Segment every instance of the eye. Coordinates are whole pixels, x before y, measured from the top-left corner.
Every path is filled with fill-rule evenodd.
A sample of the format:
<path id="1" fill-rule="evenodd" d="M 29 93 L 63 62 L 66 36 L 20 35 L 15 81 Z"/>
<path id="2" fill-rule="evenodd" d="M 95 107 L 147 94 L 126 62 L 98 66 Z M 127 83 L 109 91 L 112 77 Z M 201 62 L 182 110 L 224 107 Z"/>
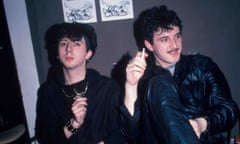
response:
<path id="1" fill-rule="evenodd" d="M 176 34 L 175 38 L 176 36 L 176 39 L 179 39 L 183 36 L 181 35 L 183 34 L 180 33 Z"/>
<path id="2" fill-rule="evenodd" d="M 159 39 L 161 42 L 168 42 L 168 38 L 167 37 L 163 37 Z"/>
<path id="3" fill-rule="evenodd" d="M 60 47 L 66 47 L 68 44 L 68 42 L 66 41 L 60 41 L 59 44 Z"/>
<path id="4" fill-rule="evenodd" d="M 77 46 L 81 46 L 81 45 L 80 41 L 76 41 L 73 43 Z"/>

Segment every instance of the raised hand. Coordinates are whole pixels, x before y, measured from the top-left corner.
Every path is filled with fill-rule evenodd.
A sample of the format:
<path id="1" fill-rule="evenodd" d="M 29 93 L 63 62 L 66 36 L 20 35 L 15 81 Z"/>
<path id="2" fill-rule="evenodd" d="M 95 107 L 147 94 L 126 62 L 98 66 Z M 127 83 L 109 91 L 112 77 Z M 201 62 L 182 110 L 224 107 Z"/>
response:
<path id="1" fill-rule="evenodd" d="M 135 114 L 134 113 L 134 105 L 137 98 L 137 89 L 138 83 L 140 79 L 143 75 L 147 65 L 146 60 L 145 60 L 148 55 L 143 51 L 144 52 L 138 52 L 134 58 L 130 60 L 129 64 L 127 65 L 126 72 L 126 77 L 125 90 L 125 94 L 124 103 L 128 110 L 131 115 Z"/>
<path id="2" fill-rule="evenodd" d="M 147 57 L 147 54 L 143 52 L 137 52 L 136 56 L 132 59 L 130 61 L 128 65 L 127 64 L 126 73 L 127 77 L 126 79 L 127 81 L 125 82 L 131 85 L 136 85 L 140 79 L 143 75 L 147 65 L 146 62 L 145 58 Z"/>
<path id="3" fill-rule="evenodd" d="M 83 124 L 86 114 L 87 110 L 87 98 L 85 97 L 80 97 L 78 98 L 73 102 L 72 107 L 72 112 L 74 116 L 74 118 L 76 122 L 79 125 L 75 125 L 79 127 Z"/>

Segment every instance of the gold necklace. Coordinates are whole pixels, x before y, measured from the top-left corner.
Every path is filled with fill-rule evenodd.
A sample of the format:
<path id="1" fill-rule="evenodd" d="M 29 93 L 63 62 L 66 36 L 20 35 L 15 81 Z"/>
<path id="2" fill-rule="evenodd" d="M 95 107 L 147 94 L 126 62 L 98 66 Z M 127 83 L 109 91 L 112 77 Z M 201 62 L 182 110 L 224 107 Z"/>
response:
<path id="1" fill-rule="evenodd" d="M 78 98 L 85 96 L 87 92 L 88 88 L 88 83 L 87 81 L 85 89 L 83 90 L 85 91 L 79 92 L 78 93 L 77 89 L 73 88 L 73 92 L 75 92 L 71 95 L 68 95 L 65 91 L 63 87 L 62 90 L 62 91 L 66 97 L 71 98 L 73 98 L 75 100 Z"/>

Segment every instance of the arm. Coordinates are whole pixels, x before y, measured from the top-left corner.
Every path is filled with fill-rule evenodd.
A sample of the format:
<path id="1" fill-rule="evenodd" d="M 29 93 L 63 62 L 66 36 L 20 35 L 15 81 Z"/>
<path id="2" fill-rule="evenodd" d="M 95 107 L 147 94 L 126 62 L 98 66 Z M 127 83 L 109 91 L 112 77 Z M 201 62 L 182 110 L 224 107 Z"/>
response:
<path id="1" fill-rule="evenodd" d="M 185 144 L 200 144 L 199 140 L 195 134 L 189 122 L 188 121 L 188 117 L 184 111 L 184 107 L 181 103 L 175 84 L 169 79 L 162 76 L 158 76 L 151 79 L 149 83 L 145 99 L 145 117 L 148 122 L 149 120 L 149 126 L 151 130 L 154 134 L 153 134 L 159 141 L 163 141 L 163 143 L 168 144 L 174 144 L 178 143 Z"/>
<path id="2" fill-rule="evenodd" d="M 237 117 L 239 110 L 236 104 L 232 99 L 229 87 L 225 78 L 223 74 L 217 65 L 213 61 L 208 58 L 203 58 L 205 59 L 201 59 L 202 64 L 205 62 L 204 67 L 200 66 L 198 68 L 205 68 L 201 70 L 203 73 L 202 75 L 204 79 L 200 85 L 191 86 L 195 89 L 193 95 L 196 95 L 193 97 L 200 97 L 200 101 L 196 101 L 194 105 L 195 109 L 194 111 L 199 111 L 203 114 L 202 117 L 196 117 L 189 120 L 196 134 L 200 137 L 202 133 L 213 135 L 218 133 L 225 132 L 231 129 L 235 124 L 238 118 Z"/>
<path id="3" fill-rule="evenodd" d="M 53 109 L 54 106 L 52 105 L 51 98 L 49 98 L 50 93 L 45 86 L 42 86 L 39 91 L 38 93 L 37 110 L 36 124 L 35 133 L 36 136 L 38 141 L 41 143 L 45 144 L 60 143 L 67 143 L 67 138 L 65 137 L 63 129 L 64 125 L 61 119 L 60 121 L 56 113 Z"/>
<path id="4" fill-rule="evenodd" d="M 130 56 L 128 55 L 123 56 L 121 59 L 117 64 L 112 72 L 112 77 L 114 77 L 120 84 L 124 96 L 123 100 L 123 104 L 120 108 L 120 124 L 122 133 L 129 139 L 134 139 L 137 135 L 140 124 L 139 125 L 140 115 L 140 108 L 137 96 L 138 81 L 142 76 L 144 72 L 146 67 L 146 63 L 145 58 L 148 56 L 145 53 L 143 58 L 141 52 L 138 52 L 134 58 L 130 59 Z"/>
<path id="5" fill-rule="evenodd" d="M 210 100 L 210 112 L 209 110 L 206 116 L 208 120 L 208 128 L 207 126 L 208 132 L 213 134 L 221 132 L 225 132 L 229 130 L 236 124 L 238 117 L 239 113 L 239 109 L 235 102 L 233 101 L 228 84 L 223 74 L 216 64 L 214 63 L 210 63 L 209 66 L 209 71 L 205 74 L 206 78 L 206 94 L 209 96 Z"/>
<path id="6" fill-rule="evenodd" d="M 109 123 L 107 127 L 108 127 L 109 135 L 103 140 L 101 141 L 104 142 L 106 144 L 121 144 L 126 143 L 125 137 L 122 135 L 118 121 L 119 119 L 119 113 L 117 108 L 119 107 L 120 101 L 120 89 L 116 82 L 114 80 L 114 83 L 109 83 L 109 87 L 108 85 L 106 92 L 107 91 L 106 95 L 109 95 L 105 98 L 110 102 L 108 102 L 108 106 L 107 111 L 108 115 Z"/>
<path id="7" fill-rule="evenodd" d="M 126 75 L 125 92 L 124 103 L 130 114 L 133 115 L 134 113 L 134 106 L 137 99 L 137 93 L 138 83 L 140 79 L 143 75 L 147 65 L 145 59 L 148 56 L 143 53 L 139 52 L 138 52 L 135 57 L 131 60 L 127 66 L 126 71 Z"/>
<path id="8" fill-rule="evenodd" d="M 84 121 L 86 115 L 87 107 L 86 109 L 87 103 L 87 98 L 85 97 L 80 97 L 78 98 L 73 102 L 72 107 L 71 109 L 74 117 L 70 119 L 66 125 L 65 125 L 63 129 L 64 131 L 65 136 L 68 138 L 70 138 L 77 130 L 78 129 L 80 128 Z"/>

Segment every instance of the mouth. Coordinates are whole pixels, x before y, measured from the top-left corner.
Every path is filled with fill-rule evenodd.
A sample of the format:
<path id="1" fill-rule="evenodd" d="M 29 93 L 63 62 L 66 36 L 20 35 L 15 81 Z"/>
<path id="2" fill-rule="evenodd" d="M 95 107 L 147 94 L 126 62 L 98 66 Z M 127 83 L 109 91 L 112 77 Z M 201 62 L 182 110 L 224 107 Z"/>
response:
<path id="1" fill-rule="evenodd" d="M 69 57 L 69 56 L 65 58 L 66 62 L 67 60 L 68 62 L 73 60 L 75 58 L 71 57 Z"/>
<path id="2" fill-rule="evenodd" d="M 179 48 L 175 48 L 170 50 L 166 53 L 173 55 L 178 55 L 179 53 Z"/>

